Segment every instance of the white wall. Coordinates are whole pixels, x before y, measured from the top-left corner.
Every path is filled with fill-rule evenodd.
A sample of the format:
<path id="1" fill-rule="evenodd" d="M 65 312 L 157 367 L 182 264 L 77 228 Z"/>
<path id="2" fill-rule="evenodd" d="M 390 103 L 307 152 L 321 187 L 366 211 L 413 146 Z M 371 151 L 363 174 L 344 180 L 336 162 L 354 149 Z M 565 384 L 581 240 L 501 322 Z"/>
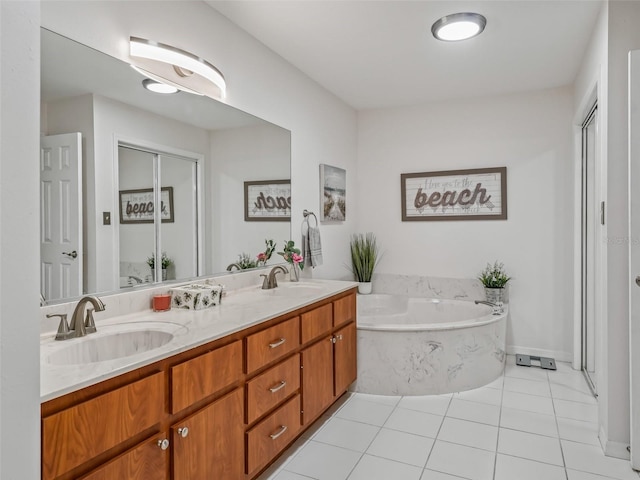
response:
<path id="1" fill-rule="evenodd" d="M 39 4 L 35 2 L 4 2 L 0 3 L 0 176 L 0 479 L 40 479 L 39 339 L 38 309 L 39 277 L 39 257 L 32 252 L 39 252 L 39 96 Z"/>
<path id="2" fill-rule="evenodd" d="M 292 131 L 292 228 L 294 240 L 299 241 L 298 230 L 302 221 L 302 210 L 306 208 L 317 212 L 319 208 L 318 165 L 325 162 L 348 170 L 348 220 L 342 224 L 322 227 L 322 236 L 325 265 L 316 269 L 313 274 L 320 278 L 342 276 L 345 272 L 343 265 L 348 262 L 348 245 L 356 217 L 355 195 L 356 181 L 356 115 L 354 111 L 207 5 L 200 2 L 73 2 L 48 1 L 42 4 L 42 26 L 128 62 L 128 38 L 133 35 L 152 39 L 177 46 L 209 60 L 224 73 L 228 86 L 226 103 Z"/>
<path id="3" fill-rule="evenodd" d="M 568 253 L 572 248 L 572 89 L 562 88 L 528 93 L 470 100 L 433 103 L 420 106 L 360 112 L 359 116 L 358 189 L 357 202 L 362 213 L 357 225 L 360 232 L 371 231 L 377 234 L 384 253 L 378 269 L 378 273 L 417 274 L 438 277 L 474 278 L 489 261 L 502 260 L 513 279 L 510 288 L 511 321 L 507 341 L 511 351 L 521 348 L 538 350 L 562 360 L 570 360 L 572 349 L 572 258 Z M 400 173 L 408 173 L 507 166 L 508 219 L 504 221 L 459 221 L 401 222 Z"/>

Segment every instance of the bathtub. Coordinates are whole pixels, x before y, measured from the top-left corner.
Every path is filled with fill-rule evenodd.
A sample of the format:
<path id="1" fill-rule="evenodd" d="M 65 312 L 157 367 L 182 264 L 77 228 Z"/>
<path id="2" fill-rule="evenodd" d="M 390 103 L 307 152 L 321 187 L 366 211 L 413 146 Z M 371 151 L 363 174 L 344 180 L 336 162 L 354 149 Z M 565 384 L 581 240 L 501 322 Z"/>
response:
<path id="1" fill-rule="evenodd" d="M 477 388 L 493 381 L 502 374 L 504 367 L 507 311 L 495 316 L 491 307 L 467 301 L 411 297 L 399 295 L 373 294 L 358 296 L 357 340 L 358 344 L 358 377 L 353 389 L 358 392 L 383 395 L 420 395 L 449 393 Z"/>

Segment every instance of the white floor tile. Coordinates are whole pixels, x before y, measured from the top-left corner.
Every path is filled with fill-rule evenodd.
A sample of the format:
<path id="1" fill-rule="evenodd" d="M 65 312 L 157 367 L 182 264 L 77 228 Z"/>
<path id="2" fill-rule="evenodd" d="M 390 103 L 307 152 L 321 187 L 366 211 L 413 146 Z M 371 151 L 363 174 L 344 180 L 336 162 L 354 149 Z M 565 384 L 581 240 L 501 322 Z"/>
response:
<path id="1" fill-rule="evenodd" d="M 502 398 L 502 391 L 492 388 L 482 387 L 476 389 L 455 393 L 454 398 L 470 401 L 500 406 Z"/>
<path id="2" fill-rule="evenodd" d="M 584 376 L 583 372 L 579 371 L 566 372 L 558 371 L 549 373 L 549 382 L 553 384 L 566 386 L 577 390 L 587 394 L 591 394 L 591 391 Z"/>
<path id="3" fill-rule="evenodd" d="M 597 404 L 597 401 L 591 393 L 586 393 L 574 387 L 554 383 L 550 383 L 551 390 L 553 398 L 590 404 Z"/>
<path id="4" fill-rule="evenodd" d="M 431 451 L 434 441 L 430 438 L 384 428 L 382 428 L 366 452 L 368 454 L 420 467 L 423 468 Z"/>
<path id="5" fill-rule="evenodd" d="M 333 417 L 327 414 L 324 414 L 317 420 L 306 430 L 302 433 L 301 437 L 306 439 L 310 439 L 318 433 Z"/>
<path id="6" fill-rule="evenodd" d="M 560 442 L 558 438 L 547 437 L 530 433 L 500 428 L 498 444 L 498 452 L 504 454 L 556 465 L 560 466 L 564 466 Z"/>
<path id="7" fill-rule="evenodd" d="M 561 440 L 564 457 L 567 468 L 575 470 L 607 476 L 619 480 L 638 480 L 638 475 L 631 469 L 629 461 L 604 456 L 600 447 L 572 442 L 565 440 Z"/>
<path id="8" fill-rule="evenodd" d="M 554 415 L 554 412 L 552 400 L 549 398 L 508 391 L 503 391 L 503 407 L 550 415 Z"/>
<path id="9" fill-rule="evenodd" d="M 317 480 L 317 477 L 309 477 L 286 471 L 281 471 L 272 479 L 275 480 Z"/>
<path id="10" fill-rule="evenodd" d="M 543 369 L 536 367 L 526 367 L 514 365 L 507 365 L 505 368 L 505 377 L 513 377 L 532 380 L 541 381 L 548 381 L 547 375 L 547 371 Z"/>
<path id="11" fill-rule="evenodd" d="M 500 407 L 495 405 L 485 404 L 463 400 L 457 398 L 453 398 L 450 405 L 446 416 L 449 417 L 478 422 L 496 426 L 499 424 L 500 412 Z"/>
<path id="12" fill-rule="evenodd" d="M 443 419 L 442 416 L 398 408 L 392 413 L 387 421 L 384 425 L 385 428 L 391 429 L 428 437 L 435 438 L 437 434 Z"/>
<path id="13" fill-rule="evenodd" d="M 516 392 L 539 396 L 550 397 L 551 393 L 548 382 L 532 380 L 514 377 L 506 377 L 504 380 L 504 390 L 507 391 Z"/>
<path id="14" fill-rule="evenodd" d="M 336 413 L 353 398 L 355 397 L 355 394 L 351 392 L 346 392 L 323 414 L 327 416 L 331 416 Z"/>
<path id="15" fill-rule="evenodd" d="M 333 417 L 313 438 L 316 441 L 360 452 L 365 452 L 377 434 L 380 428 L 372 425 L 352 421 L 337 417 Z"/>
<path id="16" fill-rule="evenodd" d="M 554 437 L 558 437 L 558 429 L 556 425 L 556 420 L 555 416 L 520 410 L 503 407 L 501 413 L 500 422 L 500 426 L 505 428 Z"/>
<path id="17" fill-rule="evenodd" d="M 354 451 L 328 445 L 313 441 L 309 441 L 291 461 L 285 466 L 284 470 L 320 480 L 345 480 L 353 469 L 360 458 L 361 454 Z"/>
<path id="18" fill-rule="evenodd" d="M 364 455 L 352 473 L 348 478 L 350 480 L 387 480 L 391 479 L 414 480 L 419 480 L 422 473 L 422 468 L 397 462 L 390 460 L 369 455 Z"/>
<path id="19" fill-rule="evenodd" d="M 446 417 L 440 429 L 437 439 L 449 442 L 487 450 L 495 452 L 497 445 L 498 427 L 454 418 Z"/>
<path id="20" fill-rule="evenodd" d="M 428 469 L 459 476 L 467 479 L 476 480 L 493 480 L 495 453 L 461 445 L 454 444 L 437 440 L 427 463 Z"/>
<path id="21" fill-rule="evenodd" d="M 562 362 L 558 361 L 557 360 L 556 365 L 557 370 L 555 371 L 549 371 L 550 376 L 551 378 L 551 374 L 560 373 L 572 373 L 581 372 L 578 370 L 573 369 L 572 364 L 567 362 Z"/>
<path id="22" fill-rule="evenodd" d="M 598 438 L 598 427 L 597 423 L 586 422 L 565 418 L 558 417 L 557 420 L 560 438 L 563 439 L 581 443 L 584 443 L 600 447 L 600 442 Z"/>
<path id="23" fill-rule="evenodd" d="M 597 405 L 593 405 L 557 399 L 553 400 L 555 411 L 557 417 L 569 418 L 588 422 L 597 423 L 598 419 L 598 409 Z"/>
<path id="24" fill-rule="evenodd" d="M 420 480 L 461 480 L 462 477 L 450 475 L 445 473 L 435 471 L 427 469 L 425 469 L 422 476 Z"/>
<path id="25" fill-rule="evenodd" d="M 503 387 L 504 380 L 504 376 L 502 375 L 492 382 L 484 386 L 487 388 L 502 389 Z"/>
<path id="26" fill-rule="evenodd" d="M 617 480 L 612 477 L 604 476 L 599 475 L 590 473 L 567 469 L 568 480 Z"/>
<path id="27" fill-rule="evenodd" d="M 400 409 L 401 408 L 439 415 L 444 415 L 446 412 L 452 397 L 452 395 L 433 395 L 429 396 L 404 396 L 397 405 Z"/>
<path id="28" fill-rule="evenodd" d="M 496 460 L 495 475 L 494 480 L 566 480 L 565 471 L 563 467 L 538 462 L 521 458 L 498 454 Z"/>
<path id="29" fill-rule="evenodd" d="M 354 397 L 347 402 L 336 414 L 337 417 L 378 426 L 382 426 L 394 409 L 394 406 L 384 405 L 363 400 L 358 397 Z"/>
<path id="30" fill-rule="evenodd" d="M 378 395 L 359 393 L 354 394 L 354 398 L 358 398 L 358 399 L 391 406 L 396 406 L 403 397 L 397 396 Z"/>

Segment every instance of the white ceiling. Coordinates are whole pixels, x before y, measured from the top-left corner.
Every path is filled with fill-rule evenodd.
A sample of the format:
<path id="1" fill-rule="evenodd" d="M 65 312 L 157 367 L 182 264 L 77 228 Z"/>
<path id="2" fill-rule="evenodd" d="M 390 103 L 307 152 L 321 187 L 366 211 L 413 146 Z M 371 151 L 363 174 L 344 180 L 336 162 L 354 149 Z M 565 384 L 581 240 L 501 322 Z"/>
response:
<path id="1" fill-rule="evenodd" d="M 594 27 L 602 3 L 596 0 L 517 0 L 485 1 L 431 0 L 427 1 L 379 0 L 346 1 L 342 0 L 240 0 L 230 1 L 206 0 L 210 5 L 348 104 L 359 110 L 405 105 L 456 98 L 472 97 L 549 88 L 573 84 Z M 482 35 L 466 42 L 446 43 L 435 40 L 430 31 L 432 23 L 442 16 L 462 11 L 475 11 L 487 17 L 487 27 Z"/>

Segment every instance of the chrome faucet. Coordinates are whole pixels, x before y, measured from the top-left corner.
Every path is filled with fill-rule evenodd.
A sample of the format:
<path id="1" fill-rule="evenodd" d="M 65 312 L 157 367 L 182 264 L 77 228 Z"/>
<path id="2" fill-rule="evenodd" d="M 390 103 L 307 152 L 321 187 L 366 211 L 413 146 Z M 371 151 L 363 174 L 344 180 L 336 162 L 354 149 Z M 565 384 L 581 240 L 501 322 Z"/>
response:
<path id="1" fill-rule="evenodd" d="M 86 296 L 81 298 L 75 308 L 71 320 L 70 329 L 74 331 L 74 337 L 82 337 L 89 333 L 94 333 L 96 329 L 93 317 L 93 310 L 87 309 L 86 321 L 84 317 L 84 307 L 87 303 L 91 303 L 93 306 L 95 311 L 99 312 L 105 310 L 105 304 L 96 296 Z"/>
<path id="2" fill-rule="evenodd" d="M 242 269 L 238 263 L 233 263 L 229 265 L 228 265 L 226 269 L 226 270 L 230 272 L 232 271 L 234 267 L 238 270 L 242 270 Z"/>
<path id="3" fill-rule="evenodd" d="M 504 313 L 504 311 L 502 303 L 495 303 L 487 301 L 481 300 L 474 300 L 475 304 L 482 304 L 490 306 L 493 308 L 493 315 L 499 315 L 503 313 Z"/>
<path id="4" fill-rule="evenodd" d="M 272 289 L 278 287 L 276 276 L 276 274 L 281 272 L 286 274 L 288 271 L 284 266 L 280 265 L 275 265 L 271 270 L 268 275 L 266 274 L 262 274 L 259 276 L 264 277 L 262 289 Z"/>

